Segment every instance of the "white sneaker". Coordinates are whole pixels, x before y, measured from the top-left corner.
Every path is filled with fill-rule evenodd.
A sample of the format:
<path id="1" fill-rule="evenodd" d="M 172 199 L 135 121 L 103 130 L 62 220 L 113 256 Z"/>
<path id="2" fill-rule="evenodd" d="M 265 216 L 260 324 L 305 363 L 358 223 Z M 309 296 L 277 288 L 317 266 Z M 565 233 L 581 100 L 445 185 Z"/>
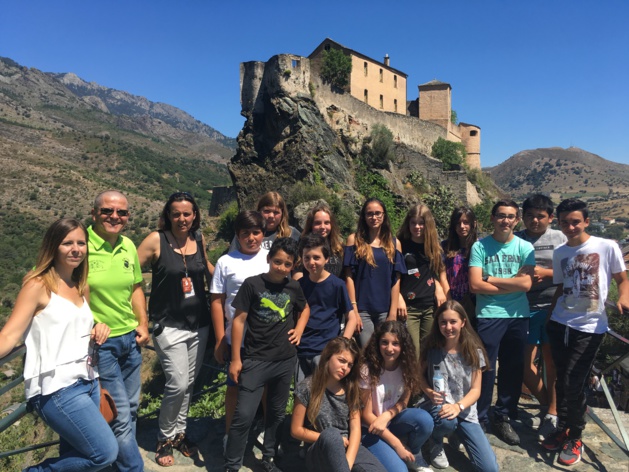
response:
<path id="1" fill-rule="evenodd" d="M 415 462 L 406 462 L 407 467 L 410 471 L 415 472 L 433 472 L 422 456 L 421 452 L 415 455 Z"/>
<path id="2" fill-rule="evenodd" d="M 431 463 L 432 466 L 439 469 L 444 469 L 450 466 L 442 444 L 435 444 L 432 448 L 430 453 Z"/>
<path id="3" fill-rule="evenodd" d="M 558 420 L 556 415 L 549 415 L 547 414 L 544 418 L 542 422 L 537 431 L 538 433 L 538 440 L 541 441 L 545 440 L 549 436 L 557 431 L 557 424 Z"/>

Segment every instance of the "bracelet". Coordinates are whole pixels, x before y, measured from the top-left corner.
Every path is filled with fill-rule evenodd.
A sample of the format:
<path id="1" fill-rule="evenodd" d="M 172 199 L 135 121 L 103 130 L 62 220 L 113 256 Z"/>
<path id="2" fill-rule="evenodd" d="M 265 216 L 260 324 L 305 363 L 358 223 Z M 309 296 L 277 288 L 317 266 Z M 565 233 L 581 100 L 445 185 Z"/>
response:
<path id="1" fill-rule="evenodd" d="M 353 305 L 357 305 L 357 302 L 353 301 L 350 303 Z"/>

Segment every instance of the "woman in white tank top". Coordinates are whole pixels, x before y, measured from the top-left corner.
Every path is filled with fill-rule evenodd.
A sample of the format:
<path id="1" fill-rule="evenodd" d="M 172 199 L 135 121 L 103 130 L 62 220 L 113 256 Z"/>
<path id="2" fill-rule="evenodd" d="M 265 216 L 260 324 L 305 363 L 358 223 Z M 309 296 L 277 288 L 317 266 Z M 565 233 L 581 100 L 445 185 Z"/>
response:
<path id="1" fill-rule="evenodd" d="M 110 330 L 103 322 L 95 325 L 88 305 L 87 270 L 87 232 L 80 220 L 64 218 L 53 223 L 45 234 L 37 259 L 36 267 L 26 275 L 11 315 L 0 333 L 0 357 L 4 357 L 24 338 L 27 349 L 24 371 L 25 395 L 34 410 L 60 437 L 60 456 L 24 469 L 30 471 L 67 470 L 96 471 L 105 468 L 116 459 L 118 448 L 116 439 L 99 411 L 100 392 L 97 377 L 98 346 L 105 342 Z"/>

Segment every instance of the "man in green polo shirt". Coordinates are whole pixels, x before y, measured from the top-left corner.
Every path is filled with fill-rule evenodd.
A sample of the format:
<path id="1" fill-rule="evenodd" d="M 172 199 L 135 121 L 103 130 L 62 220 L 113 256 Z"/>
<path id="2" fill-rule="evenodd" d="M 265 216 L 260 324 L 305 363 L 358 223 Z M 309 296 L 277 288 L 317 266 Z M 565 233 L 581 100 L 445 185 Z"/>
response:
<path id="1" fill-rule="evenodd" d="M 88 230 L 90 305 L 95 321 L 107 324 L 111 330 L 110 338 L 100 347 L 98 367 L 101 384 L 113 396 L 119 415 L 110 425 L 118 441 L 119 449 L 116 465 L 120 472 L 143 471 L 144 465 L 136 440 L 136 422 L 140 391 L 140 370 L 142 359 L 140 348 L 149 341 L 145 299 L 142 287 L 142 276 L 136 248 L 131 240 L 121 234 L 129 219 L 129 210 L 127 198 L 118 191 L 109 190 L 97 195 L 92 212 L 93 224 Z"/>

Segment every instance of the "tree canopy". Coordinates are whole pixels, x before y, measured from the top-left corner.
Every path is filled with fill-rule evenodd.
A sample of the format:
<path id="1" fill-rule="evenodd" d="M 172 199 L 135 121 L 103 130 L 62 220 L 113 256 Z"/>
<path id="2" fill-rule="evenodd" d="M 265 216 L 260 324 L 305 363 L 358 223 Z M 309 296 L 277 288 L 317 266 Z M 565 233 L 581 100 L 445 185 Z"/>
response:
<path id="1" fill-rule="evenodd" d="M 351 72 L 352 66 L 351 58 L 343 53 L 341 49 L 331 49 L 323 52 L 323 58 L 321 72 L 320 74 L 323 81 L 329 83 L 333 86 L 343 88 L 349 84 L 349 77 Z"/>
<path id="2" fill-rule="evenodd" d="M 431 152 L 432 156 L 443 161 L 443 170 L 452 170 L 464 164 L 467 155 L 465 147 L 462 143 L 449 141 L 440 137 L 439 137 L 437 141 L 433 144 Z"/>

